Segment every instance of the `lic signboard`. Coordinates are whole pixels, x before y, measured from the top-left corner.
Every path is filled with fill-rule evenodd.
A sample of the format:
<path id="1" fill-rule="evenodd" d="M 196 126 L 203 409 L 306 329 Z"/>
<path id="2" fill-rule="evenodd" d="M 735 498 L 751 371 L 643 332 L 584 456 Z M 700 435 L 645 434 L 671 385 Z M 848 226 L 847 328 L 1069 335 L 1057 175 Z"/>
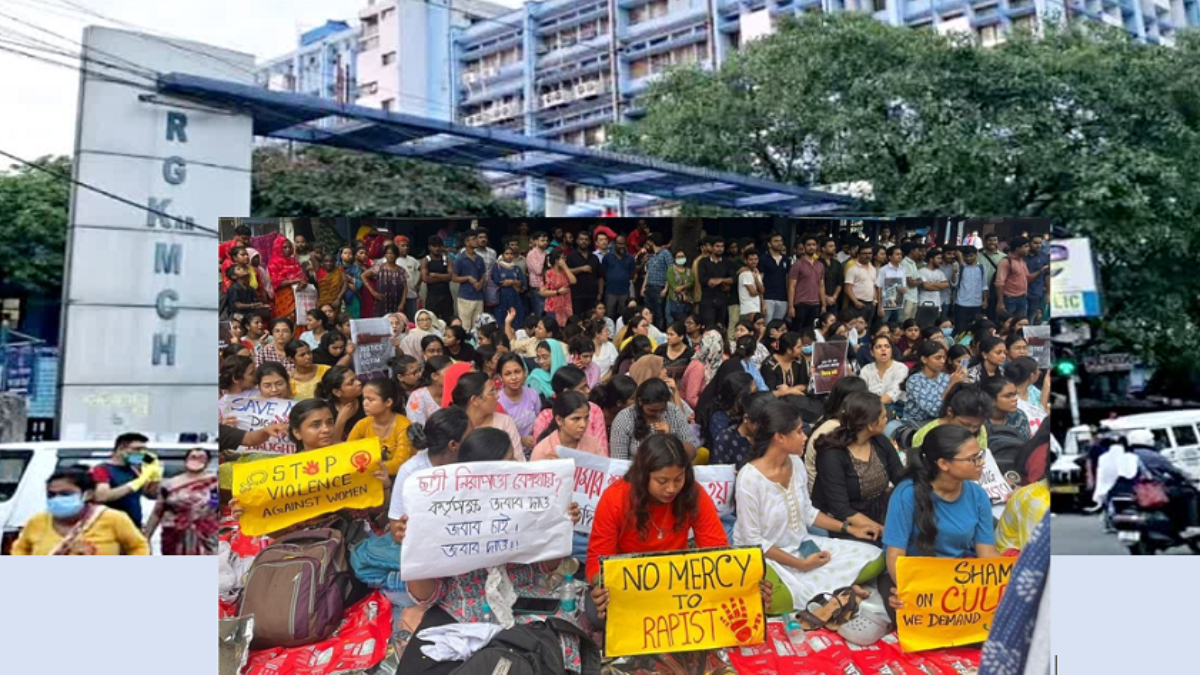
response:
<path id="1" fill-rule="evenodd" d="M 139 431 L 159 440 L 172 440 L 181 433 L 215 433 L 216 353 L 218 322 L 217 217 L 250 214 L 251 117 L 155 94 L 152 82 L 93 61 L 81 76 L 74 168 L 75 179 L 137 204 L 139 208 L 77 185 L 73 187 L 65 289 L 60 386 L 60 427 L 64 439 L 108 439 L 127 431 Z M 99 27 L 89 27 L 84 34 L 84 52 L 105 63 L 136 64 L 162 73 L 179 72 L 251 83 L 254 57 L 207 46 Z"/>
<path id="2" fill-rule="evenodd" d="M 1050 245 L 1051 277 L 1048 283 L 1051 305 L 1051 315 L 1055 318 L 1085 318 L 1102 316 L 1100 297 L 1090 243 L 1086 238 L 1054 240 Z"/>

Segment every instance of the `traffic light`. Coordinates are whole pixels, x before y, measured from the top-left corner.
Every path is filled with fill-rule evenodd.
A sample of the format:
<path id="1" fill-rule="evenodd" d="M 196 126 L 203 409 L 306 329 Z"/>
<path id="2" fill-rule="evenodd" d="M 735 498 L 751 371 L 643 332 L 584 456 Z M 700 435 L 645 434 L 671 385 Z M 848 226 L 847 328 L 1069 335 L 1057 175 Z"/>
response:
<path id="1" fill-rule="evenodd" d="M 1055 374 L 1062 377 L 1072 377 L 1077 374 L 1078 364 L 1074 352 L 1068 348 L 1063 348 L 1059 354 L 1054 367 Z"/>

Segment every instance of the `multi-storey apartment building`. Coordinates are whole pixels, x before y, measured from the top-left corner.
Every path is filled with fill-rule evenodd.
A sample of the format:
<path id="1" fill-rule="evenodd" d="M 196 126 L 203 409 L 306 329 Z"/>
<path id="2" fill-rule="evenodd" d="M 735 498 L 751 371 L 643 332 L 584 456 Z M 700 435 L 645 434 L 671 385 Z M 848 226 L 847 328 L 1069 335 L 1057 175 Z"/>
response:
<path id="1" fill-rule="evenodd" d="M 275 90 L 295 92 L 348 102 L 355 101 L 357 69 L 356 58 L 359 40 L 358 29 L 343 21 L 327 21 L 323 26 L 302 33 L 297 51 L 267 61 L 258 67 L 257 80 L 260 85 Z"/>

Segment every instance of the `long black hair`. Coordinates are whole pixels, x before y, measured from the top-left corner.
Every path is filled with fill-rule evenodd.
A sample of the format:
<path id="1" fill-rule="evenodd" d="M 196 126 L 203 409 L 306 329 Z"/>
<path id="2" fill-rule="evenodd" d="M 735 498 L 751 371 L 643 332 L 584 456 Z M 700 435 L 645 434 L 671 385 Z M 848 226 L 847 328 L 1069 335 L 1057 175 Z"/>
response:
<path id="1" fill-rule="evenodd" d="M 329 349 L 335 344 L 339 342 L 347 342 L 346 337 L 336 330 L 332 330 L 325 333 L 320 340 L 318 348 L 313 351 L 313 358 L 314 364 L 319 365 L 334 366 L 341 357 L 336 357 L 330 354 Z"/>
<path id="2" fill-rule="evenodd" d="M 556 396 L 560 395 L 565 392 L 575 390 L 582 384 L 586 383 L 586 375 L 582 369 L 570 363 L 559 368 L 551 378 L 551 388 Z"/>
<path id="3" fill-rule="evenodd" d="M 483 397 L 486 387 L 490 382 L 490 378 L 484 373 L 472 371 L 464 374 L 459 378 L 451 394 L 452 402 L 454 406 L 466 409 L 471 399 L 475 397 Z"/>
<path id="4" fill-rule="evenodd" d="M 565 418 L 581 408 L 588 409 L 589 405 L 588 399 L 581 393 L 576 391 L 564 391 L 556 395 L 552 408 L 552 414 L 550 423 L 544 431 L 535 439 L 540 442 L 558 429 L 558 417 Z"/>
<path id="5" fill-rule="evenodd" d="M 754 356 L 757 349 L 758 343 L 757 339 L 752 334 L 740 337 L 736 340 L 731 358 L 740 359 L 748 359 Z"/>
<path id="6" fill-rule="evenodd" d="M 441 337 L 434 335 L 426 335 L 421 339 L 420 348 L 423 356 L 428 346 L 436 342 L 442 346 L 443 351 L 443 355 L 446 355 L 446 350 L 444 342 Z"/>
<path id="7" fill-rule="evenodd" d="M 511 450 L 512 446 L 511 440 L 506 432 L 492 427 L 475 428 L 466 438 L 460 447 L 458 455 L 458 463 L 464 463 L 490 461 L 502 461 Z"/>
<path id="8" fill-rule="evenodd" d="M 591 402 L 595 404 L 603 410 L 614 408 L 633 397 L 637 389 L 637 383 L 627 375 L 614 375 L 607 383 L 592 390 L 589 397 Z"/>
<path id="9" fill-rule="evenodd" d="M 278 362 L 266 362 L 256 370 L 256 385 L 261 388 L 262 379 L 267 375 L 277 375 L 283 378 L 286 383 L 291 384 L 291 378 L 284 365 Z"/>
<path id="10" fill-rule="evenodd" d="M 771 442 L 776 434 L 786 434 L 795 431 L 803 422 L 803 417 L 799 408 L 787 402 L 778 400 L 768 403 L 754 420 L 756 427 L 754 439 L 747 457 L 747 462 L 763 457 L 769 448 Z"/>
<path id="11" fill-rule="evenodd" d="M 480 347 L 475 348 L 472 359 L 474 368 L 480 372 L 485 372 L 485 368 L 487 364 L 496 354 L 496 348 L 491 345 L 485 345 Z"/>
<path id="12" fill-rule="evenodd" d="M 651 378 L 642 383 L 638 388 L 635 395 L 634 410 L 635 421 L 633 439 L 640 442 L 651 435 L 649 425 L 646 420 L 643 410 L 643 406 L 648 404 L 669 403 L 672 397 L 671 392 L 666 382 L 658 378 Z"/>
<path id="13" fill-rule="evenodd" d="M 391 400 L 392 404 L 390 408 L 392 412 L 402 414 L 404 411 L 404 403 L 400 394 L 400 388 L 396 380 L 379 378 L 364 383 L 364 388 L 368 387 L 374 390 L 383 401 Z"/>
<path id="14" fill-rule="evenodd" d="M 427 450 L 430 456 L 440 456 L 448 450 L 451 443 L 462 443 L 470 426 L 470 421 L 465 411 L 454 406 L 438 410 L 429 416 L 424 425 L 412 424 L 407 431 L 412 447 L 416 450 Z M 505 443 L 511 443 L 506 435 Z"/>
<path id="15" fill-rule="evenodd" d="M 988 334 L 978 339 L 974 344 L 978 344 L 978 353 L 972 361 L 970 365 L 979 365 L 985 360 L 987 352 L 989 353 L 998 346 L 1004 345 L 1004 340 L 993 335 Z"/>
<path id="16" fill-rule="evenodd" d="M 838 419 L 846 399 L 852 394 L 869 391 L 868 385 L 862 378 L 854 376 L 848 376 L 840 379 L 835 383 L 826 399 L 823 413 L 813 425 L 814 430 L 829 420 Z"/>
<path id="17" fill-rule="evenodd" d="M 690 527 L 698 506 L 699 490 L 692 465 L 682 442 L 674 435 L 654 434 L 641 443 L 624 479 L 631 486 L 628 512 L 632 512 L 639 536 L 643 539 L 649 539 L 648 529 L 650 521 L 649 509 L 650 501 L 649 486 L 651 474 L 662 469 L 679 467 L 685 470 L 685 480 L 683 488 L 670 505 L 675 524 L 674 531 L 681 531 Z M 646 382 L 662 382 L 659 380 L 650 380 Z"/>
<path id="18" fill-rule="evenodd" d="M 868 391 L 861 391 L 851 394 L 846 398 L 839 416 L 839 426 L 830 432 L 822 435 L 814 443 L 814 448 L 819 452 L 833 449 L 846 448 L 857 440 L 858 434 L 878 421 L 884 410 L 881 397 Z"/>
<path id="19" fill-rule="evenodd" d="M 453 359 L 444 355 L 431 357 L 426 363 L 422 377 L 422 386 L 428 387 L 431 384 L 433 375 L 440 372 L 454 363 Z"/>
<path id="20" fill-rule="evenodd" d="M 315 389 L 315 393 L 317 397 L 333 402 L 335 398 L 334 391 L 342 388 L 343 383 L 347 374 L 354 374 L 351 369 L 341 366 L 334 366 L 327 371 Z"/>
<path id="21" fill-rule="evenodd" d="M 254 359 L 246 356 L 235 356 L 226 357 L 221 363 L 219 374 L 219 386 L 221 390 L 227 390 L 231 388 L 235 382 L 241 380 L 246 374 L 248 369 L 254 365 Z"/>
<path id="22" fill-rule="evenodd" d="M 922 445 L 910 450 L 908 462 L 908 477 L 912 479 L 914 492 L 914 522 L 918 529 L 917 548 L 923 553 L 930 554 L 934 552 L 938 532 L 934 508 L 932 484 L 942 472 L 937 461 L 944 459 L 950 461 L 954 459 L 962 446 L 974 437 L 969 430 L 963 426 L 942 424 L 930 430 L 924 438 Z"/>
<path id="23" fill-rule="evenodd" d="M 700 409 L 696 411 L 696 419 L 700 426 L 702 437 L 707 447 L 712 447 L 716 439 L 711 435 L 709 427 L 713 416 L 719 411 L 725 412 L 735 426 L 740 423 L 743 412 L 740 403 L 743 396 L 756 390 L 756 384 L 753 376 L 741 370 L 718 382 L 714 381 L 716 385 L 716 394 L 706 399 Z"/>
<path id="24" fill-rule="evenodd" d="M 922 359 L 931 357 L 941 351 L 946 351 L 946 347 L 935 341 L 925 341 L 918 344 L 916 348 L 916 352 L 917 360 L 914 366 L 911 368 L 902 385 L 902 389 L 907 390 L 907 382 L 914 376 L 923 372 L 925 365 L 922 361 Z M 939 373 L 944 371 L 938 371 Z"/>
<path id="25" fill-rule="evenodd" d="M 652 353 L 651 346 L 651 341 L 647 336 L 641 335 L 635 335 L 629 341 L 621 350 L 613 366 L 613 372 L 619 372 L 621 365 L 627 361 L 634 362 L 642 356 L 647 355 Z"/>
<path id="26" fill-rule="evenodd" d="M 307 312 L 308 317 L 317 319 L 325 331 L 331 331 L 335 329 L 335 326 L 332 320 L 321 309 L 315 308 Z"/>
<path id="27" fill-rule="evenodd" d="M 992 399 L 985 393 L 979 385 L 961 382 L 951 387 L 946 394 L 939 411 L 939 418 L 944 418 L 952 413 L 956 417 L 977 417 L 986 420 L 990 419 L 993 405 Z"/>

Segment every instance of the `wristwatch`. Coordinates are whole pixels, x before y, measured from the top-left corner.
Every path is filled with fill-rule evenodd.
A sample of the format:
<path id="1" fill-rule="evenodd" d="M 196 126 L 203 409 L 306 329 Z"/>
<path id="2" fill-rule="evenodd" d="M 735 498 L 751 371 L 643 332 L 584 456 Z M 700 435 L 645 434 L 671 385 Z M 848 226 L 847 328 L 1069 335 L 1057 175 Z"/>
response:
<path id="1" fill-rule="evenodd" d="M 848 533 L 848 529 L 849 525 L 848 521 L 843 521 L 841 527 L 841 533 L 844 534 Z"/>

